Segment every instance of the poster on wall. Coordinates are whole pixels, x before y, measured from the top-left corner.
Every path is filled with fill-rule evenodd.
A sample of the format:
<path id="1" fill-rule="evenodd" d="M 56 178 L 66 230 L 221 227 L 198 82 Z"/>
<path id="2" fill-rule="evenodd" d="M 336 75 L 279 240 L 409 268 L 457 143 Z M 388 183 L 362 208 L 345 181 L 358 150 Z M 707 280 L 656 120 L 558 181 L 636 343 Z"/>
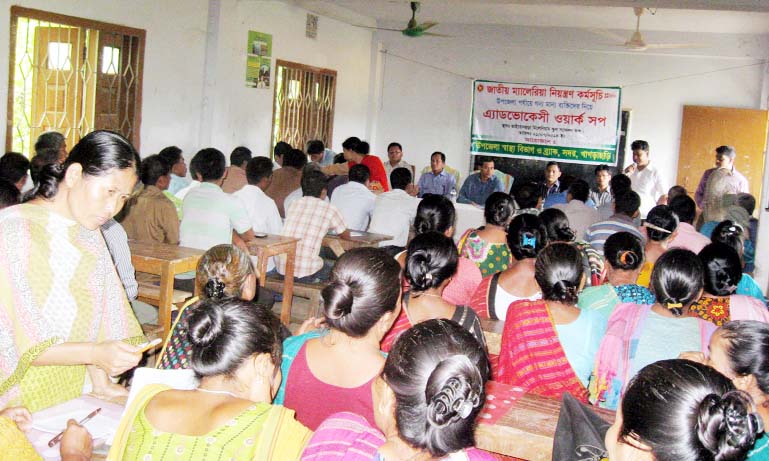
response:
<path id="1" fill-rule="evenodd" d="M 271 65 L 272 45 L 272 35 L 255 31 L 248 31 L 246 74 L 246 86 L 253 88 L 270 88 Z"/>
<path id="2" fill-rule="evenodd" d="M 577 163 L 616 165 L 620 116 L 620 87 L 592 87 L 524 84 L 482 80 L 474 80 L 471 137 L 471 154 L 516 157 Z"/>

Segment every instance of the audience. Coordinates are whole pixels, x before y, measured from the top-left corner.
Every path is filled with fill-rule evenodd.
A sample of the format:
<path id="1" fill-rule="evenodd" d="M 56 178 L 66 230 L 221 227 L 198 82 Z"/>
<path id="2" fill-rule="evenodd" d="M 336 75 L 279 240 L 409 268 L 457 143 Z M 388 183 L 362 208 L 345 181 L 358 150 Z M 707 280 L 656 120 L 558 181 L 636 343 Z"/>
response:
<path id="1" fill-rule="evenodd" d="M 360 415 L 372 426 L 375 422 L 373 392 L 374 383 L 381 372 L 385 360 L 379 348 L 380 342 L 400 312 L 400 268 L 396 261 L 383 250 L 371 248 L 359 248 L 347 252 L 340 257 L 333 269 L 330 283 L 323 289 L 324 313 L 328 328 L 289 338 L 284 341 L 282 368 L 283 381 L 274 402 L 297 411 L 297 420 L 312 430 L 316 429 L 324 419 L 338 412 L 347 411 Z"/>
<path id="2" fill-rule="evenodd" d="M 640 231 L 635 222 L 635 218 L 638 217 L 641 199 L 637 193 L 633 191 L 627 191 L 621 195 L 615 196 L 614 207 L 614 213 L 609 219 L 598 222 L 588 227 L 585 233 L 585 241 L 591 245 L 598 253 L 603 252 L 603 247 L 607 238 L 614 233 L 624 231 L 635 235 L 645 243 L 646 237 Z"/>
<path id="3" fill-rule="evenodd" d="M 488 453 L 474 448 L 476 422 L 486 401 L 485 385 L 489 377 L 489 363 L 484 348 L 466 331 L 451 321 L 435 319 L 423 322 L 404 333 L 388 356 L 381 377 L 374 382 L 375 415 L 376 425 L 356 414 L 347 412 L 332 415 L 318 427 L 302 456 L 303 461 L 317 460 L 380 459 L 465 459 L 471 461 L 490 461 L 497 459 Z"/>
<path id="4" fill-rule="evenodd" d="M 542 293 L 542 300 L 519 300 L 509 305 L 502 338 L 498 371 L 495 375 L 496 380 L 523 388 L 532 393 L 559 399 L 564 392 L 568 392 L 581 401 L 587 402 L 587 387 L 597 350 L 606 327 L 606 319 L 596 311 L 579 309 L 577 305 L 579 293 L 586 283 L 580 252 L 571 245 L 564 243 L 551 243 L 540 252 L 535 262 L 535 280 Z"/>
<path id="5" fill-rule="evenodd" d="M 222 185 L 222 190 L 226 193 L 231 194 L 239 190 L 248 183 L 246 175 L 246 167 L 252 156 L 251 150 L 243 146 L 239 146 L 234 149 L 230 155 L 230 166 L 227 167 Z"/>
<path id="6" fill-rule="evenodd" d="M 630 179 L 632 184 L 632 190 L 638 194 L 640 198 L 640 217 L 644 219 L 649 210 L 659 203 L 665 203 L 667 199 L 665 194 L 666 190 L 662 183 L 662 179 L 657 169 L 650 164 L 649 151 L 649 143 L 642 140 L 637 140 L 632 142 L 631 147 L 634 163 L 628 166 L 624 171 Z"/>
<path id="7" fill-rule="evenodd" d="M 30 161 L 30 176 L 35 186 L 39 183 L 39 178 L 40 172 L 45 165 L 55 163 L 62 163 L 59 159 L 59 150 L 51 148 L 44 148 L 37 152 L 37 153 Z"/>
<path id="8" fill-rule="evenodd" d="M 401 144 L 397 142 L 392 142 L 387 146 L 388 161 L 384 163 L 385 173 L 386 177 L 389 178 L 393 170 L 397 168 L 405 168 L 411 171 L 413 176 L 414 167 L 403 159 L 403 153 Z"/>
<path id="9" fill-rule="evenodd" d="M 484 216 L 486 225 L 476 229 L 469 229 L 460 238 L 458 244 L 459 254 L 473 261 L 480 268 L 483 278 L 508 269 L 511 262 L 511 253 L 507 241 L 506 230 L 514 215 L 514 207 L 512 198 L 504 192 L 494 192 L 485 200 Z"/>
<path id="10" fill-rule="evenodd" d="M 344 141 L 342 145 L 345 159 L 348 163 L 349 168 L 356 164 L 362 164 L 368 167 L 370 172 L 370 187 L 372 191 L 383 192 L 389 191 L 388 176 L 381 160 L 376 155 L 369 155 L 370 148 L 368 143 L 355 137 L 351 137 Z"/>
<path id="11" fill-rule="evenodd" d="M 646 287 L 650 287 L 651 275 L 655 264 L 658 258 L 668 250 L 670 242 L 677 235 L 679 223 L 678 218 L 667 205 L 658 205 L 650 210 L 643 226 L 645 230 L 647 237 L 645 248 L 645 261 L 639 274 L 637 280 L 638 285 Z"/>
<path id="12" fill-rule="evenodd" d="M 374 233 L 393 236 L 393 239 L 380 242 L 380 247 L 389 246 L 393 247 L 393 254 L 402 251 L 405 247 L 408 240 L 409 230 L 414 220 L 419 202 L 418 198 L 412 196 L 406 190 L 412 179 L 410 170 L 405 168 L 397 168 L 390 174 L 390 181 L 393 190 L 377 195 L 368 231 Z"/>
<path id="13" fill-rule="evenodd" d="M 612 177 L 611 170 L 608 165 L 598 165 L 595 169 L 595 177 L 596 187 L 591 189 L 589 196 L 589 198 L 594 204 L 596 208 L 598 208 L 612 201 L 612 197 L 610 184 Z"/>
<path id="14" fill-rule="evenodd" d="M 668 206 L 678 219 L 677 233 L 670 241 L 669 248 L 684 248 L 696 253 L 702 250 L 706 245 L 710 243 L 709 239 L 698 232 L 693 225 L 696 214 L 696 206 L 693 200 L 686 195 L 680 195 L 668 201 Z"/>
<path id="15" fill-rule="evenodd" d="M 607 220 L 615 213 L 614 206 L 616 198 L 631 190 L 631 180 L 625 174 L 618 174 L 611 177 L 609 190 L 611 195 L 610 200 L 605 201 L 603 204 L 597 206 L 598 216 L 599 221 L 603 221 Z M 638 222 L 640 223 L 640 218 Z"/>
<path id="16" fill-rule="evenodd" d="M 292 149 L 282 155 L 282 167 L 274 171 L 273 175 L 273 179 L 264 191 L 266 195 L 274 201 L 278 208 L 281 217 L 285 219 L 287 211 L 284 206 L 284 203 L 289 194 L 301 188 L 302 172 L 307 163 L 307 156 L 300 150 L 296 149 Z"/>
<path id="17" fill-rule="evenodd" d="M 744 231 L 741 226 L 737 225 L 731 221 L 727 220 L 718 224 L 713 233 L 713 242 L 724 244 L 734 249 L 737 253 L 742 265 L 743 274 L 737 286 L 736 293 L 750 296 L 758 299 L 766 304 L 767 301 L 761 289 L 750 274 L 744 273 L 745 258 L 744 255 L 745 250 Z"/>
<path id="18" fill-rule="evenodd" d="M 507 231 L 507 239 L 508 245 L 515 260 L 508 269 L 483 279 L 473 295 L 470 305 L 480 317 L 496 320 L 505 320 L 508 308 L 513 302 L 520 300 L 534 301 L 541 298 L 541 291 L 535 280 L 535 261 L 538 254 L 548 243 L 547 232 L 542 222 L 537 216 L 530 214 L 521 214 L 512 219 Z"/>
<path id="19" fill-rule="evenodd" d="M 472 309 L 464 305 L 453 305 L 442 298 L 442 293 L 457 270 L 457 251 L 451 238 L 436 232 L 426 232 L 418 235 L 409 243 L 405 274 L 411 290 L 402 294 L 402 309 L 391 329 L 383 339 L 381 345 L 383 351 L 388 352 L 400 334 L 422 321 L 434 318 L 445 318 L 456 322 L 473 334 L 479 342 L 485 346 L 485 340 L 478 316 Z"/>
<path id="20" fill-rule="evenodd" d="M 456 178 L 445 169 L 445 153 L 435 151 L 430 158 L 430 171 L 422 174 L 419 180 L 418 186 L 419 192 L 419 197 L 423 197 L 427 194 L 432 194 L 441 195 L 447 197 L 451 197 L 451 192 L 456 190 Z"/>
<path id="21" fill-rule="evenodd" d="M 323 167 L 332 165 L 334 162 L 334 156 L 336 155 L 331 149 L 327 149 L 322 140 L 310 140 L 307 145 L 306 151 L 311 161 Z"/>
<path id="22" fill-rule="evenodd" d="M 14 152 L 8 152 L 0 158 L 0 179 L 7 181 L 15 185 L 20 192 L 24 189 L 28 178 L 28 172 L 30 168 L 30 162 L 24 155 Z"/>
<path id="23" fill-rule="evenodd" d="M 142 160 L 140 172 L 140 179 L 144 186 L 143 190 L 137 195 L 131 198 L 126 205 L 126 210 L 121 223 L 129 238 L 142 242 L 154 242 L 175 245 L 179 245 L 179 234 L 180 222 L 177 215 L 175 205 L 162 193 L 169 187 L 171 166 L 158 155 L 151 155 Z"/>
<path id="24" fill-rule="evenodd" d="M 598 213 L 594 207 L 586 205 L 590 192 L 589 186 L 586 181 L 579 179 L 572 182 L 568 190 L 566 204 L 557 204 L 552 207 L 562 210 L 566 215 L 569 221 L 571 227 L 575 232 L 577 240 L 584 240 L 586 231 L 590 226 L 598 221 Z"/>
<path id="25" fill-rule="evenodd" d="M 337 187 L 334 194 L 331 199 L 331 204 L 337 207 L 342 214 L 345 223 L 348 229 L 359 231 L 364 231 L 368 229 L 375 207 L 376 195 L 369 190 L 369 184 L 370 172 L 367 166 L 360 164 L 356 164 L 350 168 L 348 177 L 349 179 L 348 183 Z"/>
<path id="26" fill-rule="evenodd" d="M 283 141 L 278 141 L 275 145 L 273 149 L 273 171 L 283 167 L 284 156 L 294 148 L 291 145 Z"/>
<path id="27" fill-rule="evenodd" d="M 575 232 L 570 228 L 570 224 L 567 217 L 563 211 L 555 208 L 549 208 L 541 212 L 539 216 L 547 232 L 548 242 L 559 242 L 568 243 L 574 246 L 580 252 L 583 262 L 583 268 L 587 278 L 586 284 L 590 286 L 597 285 L 600 283 L 604 269 L 604 262 L 601 254 L 584 241 L 579 241 L 575 240 Z"/>
<path id="28" fill-rule="evenodd" d="M 472 174 L 466 179 L 459 191 L 457 202 L 482 206 L 492 194 L 499 192 L 504 193 L 504 185 L 494 174 L 494 160 L 491 158 L 481 158 L 480 163 L 480 171 Z"/>
<path id="29" fill-rule="evenodd" d="M 187 165 L 181 149 L 176 146 L 170 146 L 161 150 L 158 154 L 170 167 L 171 174 L 170 178 L 170 182 L 167 190 L 169 194 L 176 195 L 183 189 L 187 188 L 191 183 L 187 177 Z M 185 198 L 181 195 L 180 199 Z"/>
<path id="30" fill-rule="evenodd" d="M 544 200 L 542 194 L 542 188 L 538 183 L 530 182 L 515 188 L 513 195 L 516 205 L 515 216 L 526 214 L 539 215 L 543 205 Z"/>
<path id="31" fill-rule="evenodd" d="M 87 372 L 95 394 L 107 397 L 126 396 L 128 391 L 109 379 L 134 367 L 142 357 L 136 345 L 144 341 L 142 331 L 131 310 L 98 227 L 119 211 L 136 184 L 139 155 L 124 137 L 107 131 L 96 131 L 82 137 L 63 165 L 51 164 L 42 169 L 39 185 L 32 191 L 32 199 L 23 205 L 6 209 L 0 215 L 0 260 L 5 261 L 0 269 L 0 304 L 0 319 L 5 327 L 0 330 L 0 343 L 5 345 L 0 361 L 0 382 L 6 383 L 0 399 L 0 406 L 23 405 L 33 412 L 61 403 L 81 395 Z"/>
<path id="32" fill-rule="evenodd" d="M 43 150 L 51 149 L 57 153 L 57 159 L 58 163 L 63 163 L 68 156 L 67 149 L 66 138 L 59 132 L 50 131 L 44 133 L 39 136 L 34 146 L 34 148 L 36 155 L 40 155 Z"/>
<path id="33" fill-rule="evenodd" d="M 334 232 L 344 239 L 350 239 L 350 233 L 338 208 L 326 200 L 327 188 L 327 181 L 325 176 L 322 172 L 315 170 L 302 175 L 301 184 L 303 197 L 292 203 L 287 213 L 282 235 L 298 238 L 294 268 L 294 278 L 299 282 L 317 284 L 328 280 L 332 269 L 333 262 L 323 259 L 320 255 L 322 240 L 329 231 Z M 285 275 L 286 262 L 285 258 L 279 258 L 277 266 L 277 270 L 281 275 Z M 290 157 L 286 154 L 284 161 L 288 161 Z"/>

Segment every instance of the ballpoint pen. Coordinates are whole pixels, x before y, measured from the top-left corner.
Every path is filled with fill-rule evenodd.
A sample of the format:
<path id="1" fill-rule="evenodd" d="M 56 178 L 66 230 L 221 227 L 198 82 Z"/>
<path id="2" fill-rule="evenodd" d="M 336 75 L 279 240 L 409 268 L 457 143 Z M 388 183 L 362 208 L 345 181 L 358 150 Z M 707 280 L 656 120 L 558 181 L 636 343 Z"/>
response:
<path id="1" fill-rule="evenodd" d="M 78 422 L 78 425 L 82 425 L 86 423 L 98 414 L 103 408 L 98 408 L 93 411 L 85 417 Z M 48 447 L 52 447 L 61 441 L 62 438 L 66 429 L 59 433 L 52 439 L 48 443 Z"/>

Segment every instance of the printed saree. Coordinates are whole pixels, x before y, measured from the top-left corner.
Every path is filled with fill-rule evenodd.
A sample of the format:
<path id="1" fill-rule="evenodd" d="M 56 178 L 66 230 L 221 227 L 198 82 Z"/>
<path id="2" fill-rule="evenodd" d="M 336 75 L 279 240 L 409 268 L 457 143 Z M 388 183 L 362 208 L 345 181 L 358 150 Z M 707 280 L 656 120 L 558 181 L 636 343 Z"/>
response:
<path id="1" fill-rule="evenodd" d="M 144 336 L 127 300 L 126 295 L 100 232 L 88 230 L 40 205 L 24 204 L 4 209 L 0 214 L 0 341 L 0 407 L 23 405 L 33 412 L 82 395 L 87 370 L 84 365 L 34 367 L 33 362 L 51 346 L 66 342 L 95 342 L 111 340 L 122 340 L 135 344 L 143 342 Z"/>

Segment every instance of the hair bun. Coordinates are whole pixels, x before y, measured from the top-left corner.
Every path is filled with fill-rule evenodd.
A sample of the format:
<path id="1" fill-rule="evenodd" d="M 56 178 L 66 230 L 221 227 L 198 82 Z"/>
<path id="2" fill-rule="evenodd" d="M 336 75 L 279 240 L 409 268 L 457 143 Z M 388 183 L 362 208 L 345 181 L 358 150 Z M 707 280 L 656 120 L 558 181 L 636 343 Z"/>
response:
<path id="1" fill-rule="evenodd" d="M 354 297 L 352 289 L 347 283 L 339 280 L 335 280 L 322 290 L 322 296 L 324 300 L 324 311 L 327 318 L 336 320 L 348 315 L 352 312 Z"/>
<path id="2" fill-rule="evenodd" d="M 744 454 L 753 446 L 757 434 L 763 430 L 763 426 L 758 415 L 751 412 L 753 404 L 751 399 L 744 391 L 729 391 L 721 397 L 714 394 L 707 395 L 699 405 L 697 432 L 698 438 L 705 448 L 715 455 L 715 459 L 742 459 L 739 454 Z"/>
<path id="3" fill-rule="evenodd" d="M 225 297 L 225 284 L 216 277 L 211 277 L 207 282 L 204 288 L 205 293 L 208 298 L 217 299 Z"/>
<path id="4" fill-rule="evenodd" d="M 558 229 L 558 231 L 559 235 L 566 241 L 571 241 L 575 240 L 576 236 L 576 234 L 572 228 L 568 226 L 564 226 Z"/>
<path id="5" fill-rule="evenodd" d="M 631 268 L 636 266 L 640 259 L 638 255 L 634 251 L 630 250 L 620 252 L 618 256 L 618 260 L 623 268 Z"/>
<path id="6" fill-rule="evenodd" d="M 196 308 L 193 312 L 188 321 L 188 338 L 192 344 L 201 347 L 205 347 L 209 346 L 217 340 L 223 332 L 224 315 L 224 311 L 222 306 L 216 303 L 207 303 L 201 308 Z"/>
<path id="7" fill-rule="evenodd" d="M 475 408 L 480 406 L 482 390 L 482 381 L 480 373 L 467 356 L 463 355 L 454 355 L 440 362 L 433 371 L 428 379 L 426 390 L 426 398 L 427 410 L 426 415 L 428 422 L 434 426 L 442 427 L 470 416 Z M 440 380 L 446 376 L 450 376 L 442 382 L 439 389 L 435 392 L 437 386 L 434 380 Z"/>

